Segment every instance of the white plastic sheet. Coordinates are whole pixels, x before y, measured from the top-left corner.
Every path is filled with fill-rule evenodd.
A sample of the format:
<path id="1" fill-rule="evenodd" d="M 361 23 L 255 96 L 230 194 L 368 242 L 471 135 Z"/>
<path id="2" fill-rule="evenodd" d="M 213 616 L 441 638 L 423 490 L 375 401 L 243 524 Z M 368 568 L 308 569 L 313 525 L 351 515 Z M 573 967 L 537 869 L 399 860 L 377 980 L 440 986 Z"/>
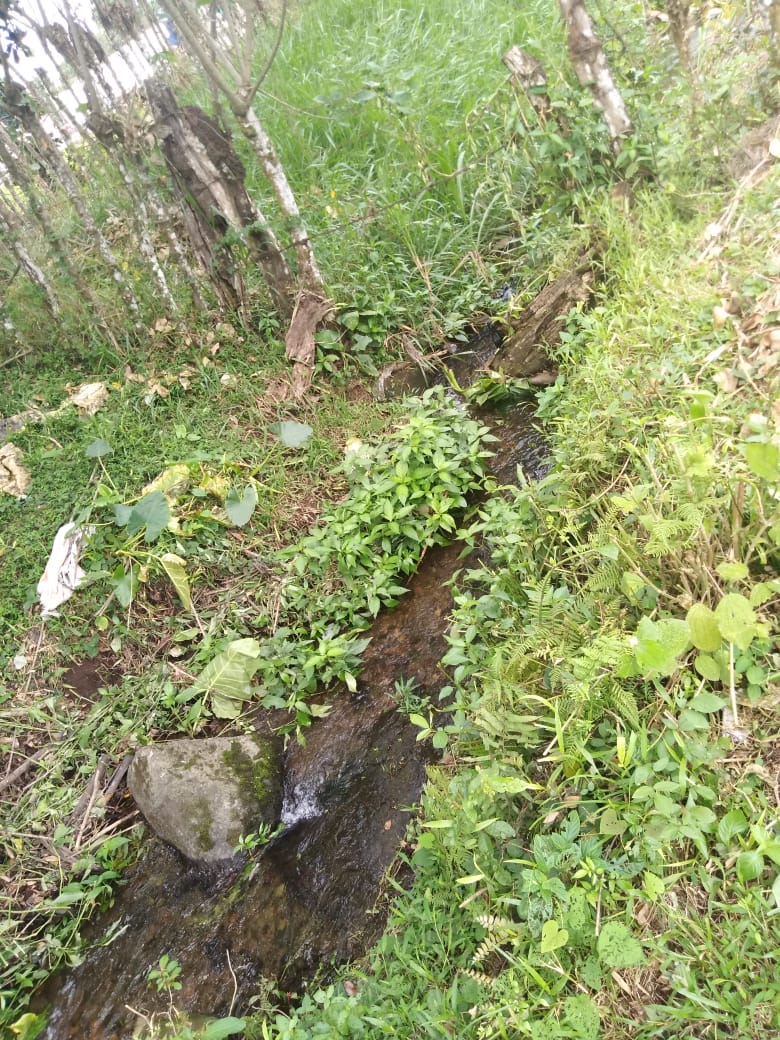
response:
<path id="1" fill-rule="evenodd" d="M 68 600 L 86 575 L 79 562 L 93 529 L 89 527 L 78 527 L 71 522 L 64 525 L 57 531 L 49 558 L 42 576 L 37 585 L 37 592 L 40 600 L 42 616 L 58 616 L 58 607 Z"/>

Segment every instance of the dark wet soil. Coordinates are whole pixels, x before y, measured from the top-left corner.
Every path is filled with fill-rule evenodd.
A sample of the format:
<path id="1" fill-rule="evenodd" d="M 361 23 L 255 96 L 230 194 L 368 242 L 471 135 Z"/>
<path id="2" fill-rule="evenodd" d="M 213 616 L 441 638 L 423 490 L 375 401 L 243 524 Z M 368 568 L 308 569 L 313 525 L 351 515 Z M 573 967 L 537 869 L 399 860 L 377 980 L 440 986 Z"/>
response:
<path id="1" fill-rule="evenodd" d="M 121 674 L 116 665 L 115 657 L 107 655 L 97 655 L 96 657 L 73 662 L 63 674 L 61 680 L 61 684 L 63 688 L 77 698 L 90 702 L 99 699 L 99 691 L 116 683 L 120 680 Z"/>
<path id="2" fill-rule="evenodd" d="M 147 974 L 165 953 L 180 961 L 182 989 L 175 995 L 176 1005 L 189 1014 L 219 1015 L 242 1012 L 265 978 L 275 979 L 283 990 L 294 990 L 329 963 L 359 957 L 380 936 L 386 918 L 381 905 L 382 879 L 396 856 L 423 785 L 431 751 L 417 741 L 417 731 L 398 710 L 392 695 L 398 679 L 415 680 L 418 694 L 435 698 L 448 679 L 439 667 L 452 600 L 447 582 L 463 563 L 459 544 L 428 552 L 396 609 L 382 613 L 372 628 L 356 694 L 335 697 L 332 712 L 312 727 L 305 745 L 292 744 L 287 755 L 283 820 L 288 828 L 262 851 L 223 871 L 194 868 L 172 849 L 155 839 L 118 894 L 114 907 L 92 926 L 92 940 L 114 936 L 110 944 L 94 948 L 79 967 L 50 979 L 36 1004 L 53 1008 L 42 1040 L 125 1040 L 140 1020 L 131 1010 L 157 1013 L 167 1008 L 167 996 L 148 987 Z M 500 440 L 493 470 L 502 482 L 515 482 L 518 464 L 532 478 L 544 467 L 545 447 L 529 406 L 488 420 Z"/>

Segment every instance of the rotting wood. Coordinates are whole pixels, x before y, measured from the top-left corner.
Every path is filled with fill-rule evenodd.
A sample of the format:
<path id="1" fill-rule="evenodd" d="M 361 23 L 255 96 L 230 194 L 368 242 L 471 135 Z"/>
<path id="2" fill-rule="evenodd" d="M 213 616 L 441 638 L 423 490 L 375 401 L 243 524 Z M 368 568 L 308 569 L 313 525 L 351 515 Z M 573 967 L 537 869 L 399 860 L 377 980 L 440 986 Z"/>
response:
<path id="1" fill-rule="evenodd" d="M 580 256 L 574 267 L 559 276 L 542 290 L 521 313 L 509 318 L 510 329 L 490 365 L 511 377 L 524 378 L 537 385 L 544 385 L 554 380 L 556 365 L 549 352 L 559 343 L 567 315 L 575 306 L 589 300 L 596 278 L 596 252 L 589 252 Z"/>
<path id="2" fill-rule="evenodd" d="M 315 359 L 315 334 L 319 326 L 333 310 L 333 303 L 312 292 L 302 291 L 299 296 L 285 340 L 287 358 L 293 361 L 293 390 L 296 398 L 302 398 L 311 384 Z"/>
<path id="3" fill-rule="evenodd" d="M 272 231 L 267 226 L 248 195 L 245 185 L 245 169 L 229 138 L 209 116 L 196 106 L 179 106 L 171 89 L 160 80 L 147 82 L 147 94 L 155 119 L 155 129 L 168 165 L 175 178 L 182 201 L 188 233 L 203 268 L 209 273 L 216 292 L 224 306 L 238 309 L 244 305 L 244 289 L 225 238 L 227 232 L 231 231 L 241 236 L 261 269 L 278 312 L 285 318 L 292 312 L 292 275 Z"/>

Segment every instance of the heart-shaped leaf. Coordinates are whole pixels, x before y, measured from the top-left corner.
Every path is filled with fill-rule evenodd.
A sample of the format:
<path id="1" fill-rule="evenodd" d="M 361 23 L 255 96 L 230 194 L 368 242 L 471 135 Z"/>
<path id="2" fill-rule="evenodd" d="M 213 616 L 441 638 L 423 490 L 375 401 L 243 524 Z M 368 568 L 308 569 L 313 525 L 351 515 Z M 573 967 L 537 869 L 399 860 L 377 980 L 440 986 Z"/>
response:
<path id="1" fill-rule="evenodd" d="M 699 675 L 708 680 L 713 682 L 721 680 L 721 669 L 715 658 L 706 654 L 700 654 L 695 659 L 694 666 Z"/>
<path id="2" fill-rule="evenodd" d="M 85 456 L 89 458 L 98 458 L 112 453 L 113 449 L 107 441 L 101 438 L 97 438 L 90 443 L 85 450 Z"/>
<path id="3" fill-rule="evenodd" d="M 640 943 L 625 924 L 619 920 L 605 922 L 597 940 L 597 952 L 600 959 L 607 966 L 618 969 L 636 967 L 644 961 L 644 955 Z"/>
<path id="4" fill-rule="evenodd" d="M 730 593 L 722 598 L 715 611 L 715 615 L 718 626 L 724 639 L 738 646 L 741 650 L 746 650 L 757 633 L 756 624 L 757 620 L 755 612 L 746 597 L 737 593 Z"/>
<path id="5" fill-rule="evenodd" d="M 145 529 L 145 539 L 148 544 L 154 542 L 167 525 L 170 518 L 170 510 L 167 500 L 161 491 L 156 490 L 147 494 L 131 507 L 124 505 L 115 505 L 115 523 L 119 526 L 126 526 L 128 536 L 132 537 Z"/>
<path id="6" fill-rule="evenodd" d="M 224 503 L 226 512 L 233 523 L 239 527 L 246 525 L 252 516 L 258 501 L 257 492 L 253 484 L 249 484 L 240 496 L 236 488 L 231 488 L 226 497 Z"/>
<path id="7" fill-rule="evenodd" d="M 747 463 L 756 475 L 770 481 L 775 482 L 780 478 L 780 450 L 775 444 L 764 442 L 750 442 L 745 445 L 745 455 Z"/>
<path id="8" fill-rule="evenodd" d="M 697 649 L 707 652 L 715 651 L 720 647 L 723 638 L 714 613 L 709 607 L 702 603 L 695 603 L 689 610 L 687 614 L 687 621 L 689 626 L 691 642 Z"/>
<path id="9" fill-rule="evenodd" d="M 305 444 L 313 434 L 313 428 L 307 424 L 289 420 L 287 421 L 280 421 L 273 423 L 269 426 L 269 430 L 278 438 L 285 447 L 292 448 L 298 448 Z"/>
<path id="10" fill-rule="evenodd" d="M 764 859 L 760 852 L 756 850 L 749 850 L 740 854 L 737 858 L 736 863 L 737 877 L 742 883 L 757 879 L 763 873 L 764 867 Z"/>
<path id="11" fill-rule="evenodd" d="M 569 938 L 569 934 L 567 930 L 560 927 L 558 923 L 554 920 L 549 920 L 544 924 L 542 929 L 540 949 L 542 953 L 547 953 L 566 946 Z"/>
<path id="12" fill-rule="evenodd" d="M 236 718 L 240 713 L 242 704 L 250 697 L 249 684 L 259 665 L 260 645 L 257 640 L 249 637 L 233 641 L 205 667 L 193 685 L 187 692 L 188 697 L 201 693 L 211 697 L 211 705 L 215 715 L 220 718 Z"/>

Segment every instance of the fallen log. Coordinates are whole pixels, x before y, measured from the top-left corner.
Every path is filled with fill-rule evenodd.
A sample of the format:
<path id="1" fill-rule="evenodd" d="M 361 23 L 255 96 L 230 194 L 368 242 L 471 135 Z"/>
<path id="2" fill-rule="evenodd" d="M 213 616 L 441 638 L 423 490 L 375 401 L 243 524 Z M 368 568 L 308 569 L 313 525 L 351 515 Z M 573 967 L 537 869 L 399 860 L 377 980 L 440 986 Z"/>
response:
<path id="1" fill-rule="evenodd" d="M 560 334 L 564 329 L 567 316 L 574 307 L 590 298 L 596 278 L 596 252 L 589 252 L 580 257 L 573 268 L 560 275 L 540 292 L 523 311 L 507 318 L 508 331 L 490 366 L 508 376 L 527 379 L 532 383 L 543 384 L 552 382 L 557 371 L 554 359 L 554 349 L 560 342 Z"/>

